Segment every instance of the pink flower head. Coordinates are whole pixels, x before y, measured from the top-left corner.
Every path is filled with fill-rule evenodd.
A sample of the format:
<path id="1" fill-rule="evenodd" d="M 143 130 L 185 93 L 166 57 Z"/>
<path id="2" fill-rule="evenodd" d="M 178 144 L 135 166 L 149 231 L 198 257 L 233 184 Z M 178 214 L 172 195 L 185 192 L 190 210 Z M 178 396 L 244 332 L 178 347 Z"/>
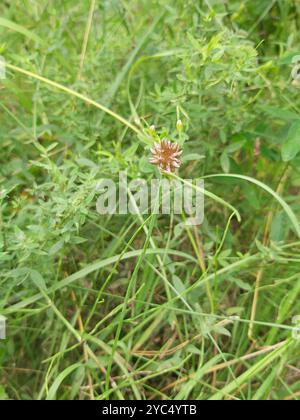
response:
<path id="1" fill-rule="evenodd" d="M 180 167 L 181 163 L 180 157 L 182 153 L 182 151 L 178 143 L 173 143 L 167 139 L 163 139 L 160 143 L 155 143 L 151 150 L 152 156 L 150 162 L 158 167 L 160 171 L 165 172 L 171 173 L 176 171 Z"/>

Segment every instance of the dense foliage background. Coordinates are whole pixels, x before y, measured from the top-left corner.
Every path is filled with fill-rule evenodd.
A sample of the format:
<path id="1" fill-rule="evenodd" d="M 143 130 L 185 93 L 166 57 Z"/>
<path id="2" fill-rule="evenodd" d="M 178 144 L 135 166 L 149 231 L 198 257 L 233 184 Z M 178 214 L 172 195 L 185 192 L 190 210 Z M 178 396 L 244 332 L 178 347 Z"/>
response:
<path id="1" fill-rule="evenodd" d="M 299 342 L 292 330 L 294 317 L 300 314 L 299 232 L 300 102 L 296 56 L 300 55 L 299 38 L 300 2 L 288 0 L 128 0 L 80 1 L 14 0 L 0 4 L 0 53 L 6 60 L 6 80 L 0 80 L 0 314 L 7 316 L 7 339 L 0 343 L 0 398 L 6 399 L 300 399 Z M 117 178 L 119 171 L 127 170 L 130 178 L 139 177 L 150 179 L 157 175 L 156 169 L 148 164 L 150 146 L 155 136 L 167 137 L 184 145 L 184 163 L 178 172 L 182 178 L 196 178 L 216 174 L 221 176 L 206 179 L 206 189 L 223 200 L 207 197 L 205 223 L 198 227 L 184 229 L 180 216 L 101 216 L 96 212 L 97 182 L 104 177 Z M 241 214 L 240 224 L 230 207 L 235 207 Z M 182 120 L 183 132 L 175 130 L 178 119 Z M 113 116 L 102 110 L 102 105 L 113 111 Z M 149 127 L 155 124 L 156 134 Z"/>

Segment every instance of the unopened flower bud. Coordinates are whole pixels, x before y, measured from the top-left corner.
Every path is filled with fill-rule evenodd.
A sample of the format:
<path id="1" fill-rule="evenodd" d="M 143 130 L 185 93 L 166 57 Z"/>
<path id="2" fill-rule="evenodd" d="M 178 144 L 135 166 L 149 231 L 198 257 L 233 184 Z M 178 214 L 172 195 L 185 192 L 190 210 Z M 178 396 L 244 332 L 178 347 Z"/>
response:
<path id="1" fill-rule="evenodd" d="M 177 121 L 176 128 L 178 132 L 182 132 L 183 130 L 183 124 L 181 119 L 180 119 Z"/>
<path id="2" fill-rule="evenodd" d="M 155 134 L 156 130 L 156 129 L 155 125 L 151 125 L 149 128 L 149 130 L 151 134 Z"/>

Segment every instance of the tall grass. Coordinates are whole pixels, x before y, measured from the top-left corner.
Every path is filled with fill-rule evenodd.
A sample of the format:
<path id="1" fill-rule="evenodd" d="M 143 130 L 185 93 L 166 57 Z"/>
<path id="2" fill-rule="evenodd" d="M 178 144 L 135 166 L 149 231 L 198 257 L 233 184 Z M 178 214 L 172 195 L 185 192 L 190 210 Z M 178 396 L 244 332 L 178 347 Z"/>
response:
<path id="1" fill-rule="evenodd" d="M 0 80 L 0 291 L 0 314 L 7 317 L 7 339 L 0 342 L 0 399 L 103 399 L 298 400 L 300 395 L 299 342 L 293 319 L 300 314 L 299 293 L 300 289 L 299 164 L 299 81 L 292 77 L 293 57 L 300 54 L 298 29 L 300 4 L 281 0 L 222 1 L 154 0 L 57 2 L 18 0 L 0 4 L 0 54 L 6 59 L 6 80 Z M 150 147 L 155 139 L 165 137 L 179 142 L 184 148 L 183 163 L 175 179 L 206 179 L 205 221 L 202 226 L 184 227 L 184 215 L 100 215 L 96 212 L 97 182 L 103 178 L 117 179 L 119 171 L 127 171 L 129 179 L 141 177 L 149 181 L 158 175 L 157 169 L 149 164 Z M 183 130 L 175 130 L 178 119 L 182 120 Z"/>

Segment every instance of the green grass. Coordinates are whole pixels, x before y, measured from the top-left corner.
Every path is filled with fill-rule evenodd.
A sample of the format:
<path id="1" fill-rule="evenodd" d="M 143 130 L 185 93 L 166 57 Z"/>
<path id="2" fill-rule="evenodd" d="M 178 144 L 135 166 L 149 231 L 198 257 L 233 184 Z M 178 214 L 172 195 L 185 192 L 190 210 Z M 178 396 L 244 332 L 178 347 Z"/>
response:
<path id="1" fill-rule="evenodd" d="M 0 399 L 99 399 L 299 400 L 300 396 L 299 342 L 293 318 L 300 315 L 300 212 L 299 81 L 292 79 L 293 57 L 300 54 L 299 41 L 300 3 L 286 0 L 204 1 L 141 0 L 61 2 L 15 0 L 0 4 L 0 55 L 6 59 L 6 80 L 0 80 L 0 314 L 7 317 L 7 339 L 0 342 Z M 159 173 L 148 161 L 153 140 L 167 136 L 184 147 L 184 162 L 175 179 L 204 179 L 206 188 L 205 220 L 202 226 L 184 227 L 184 215 L 100 215 L 96 212 L 97 184 L 101 178 L 118 179 L 119 171 L 127 171 L 129 179 L 141 177 L 149 181 Z M 182 120 L 184 130 L 175 129 L 178 119 Z"/>

